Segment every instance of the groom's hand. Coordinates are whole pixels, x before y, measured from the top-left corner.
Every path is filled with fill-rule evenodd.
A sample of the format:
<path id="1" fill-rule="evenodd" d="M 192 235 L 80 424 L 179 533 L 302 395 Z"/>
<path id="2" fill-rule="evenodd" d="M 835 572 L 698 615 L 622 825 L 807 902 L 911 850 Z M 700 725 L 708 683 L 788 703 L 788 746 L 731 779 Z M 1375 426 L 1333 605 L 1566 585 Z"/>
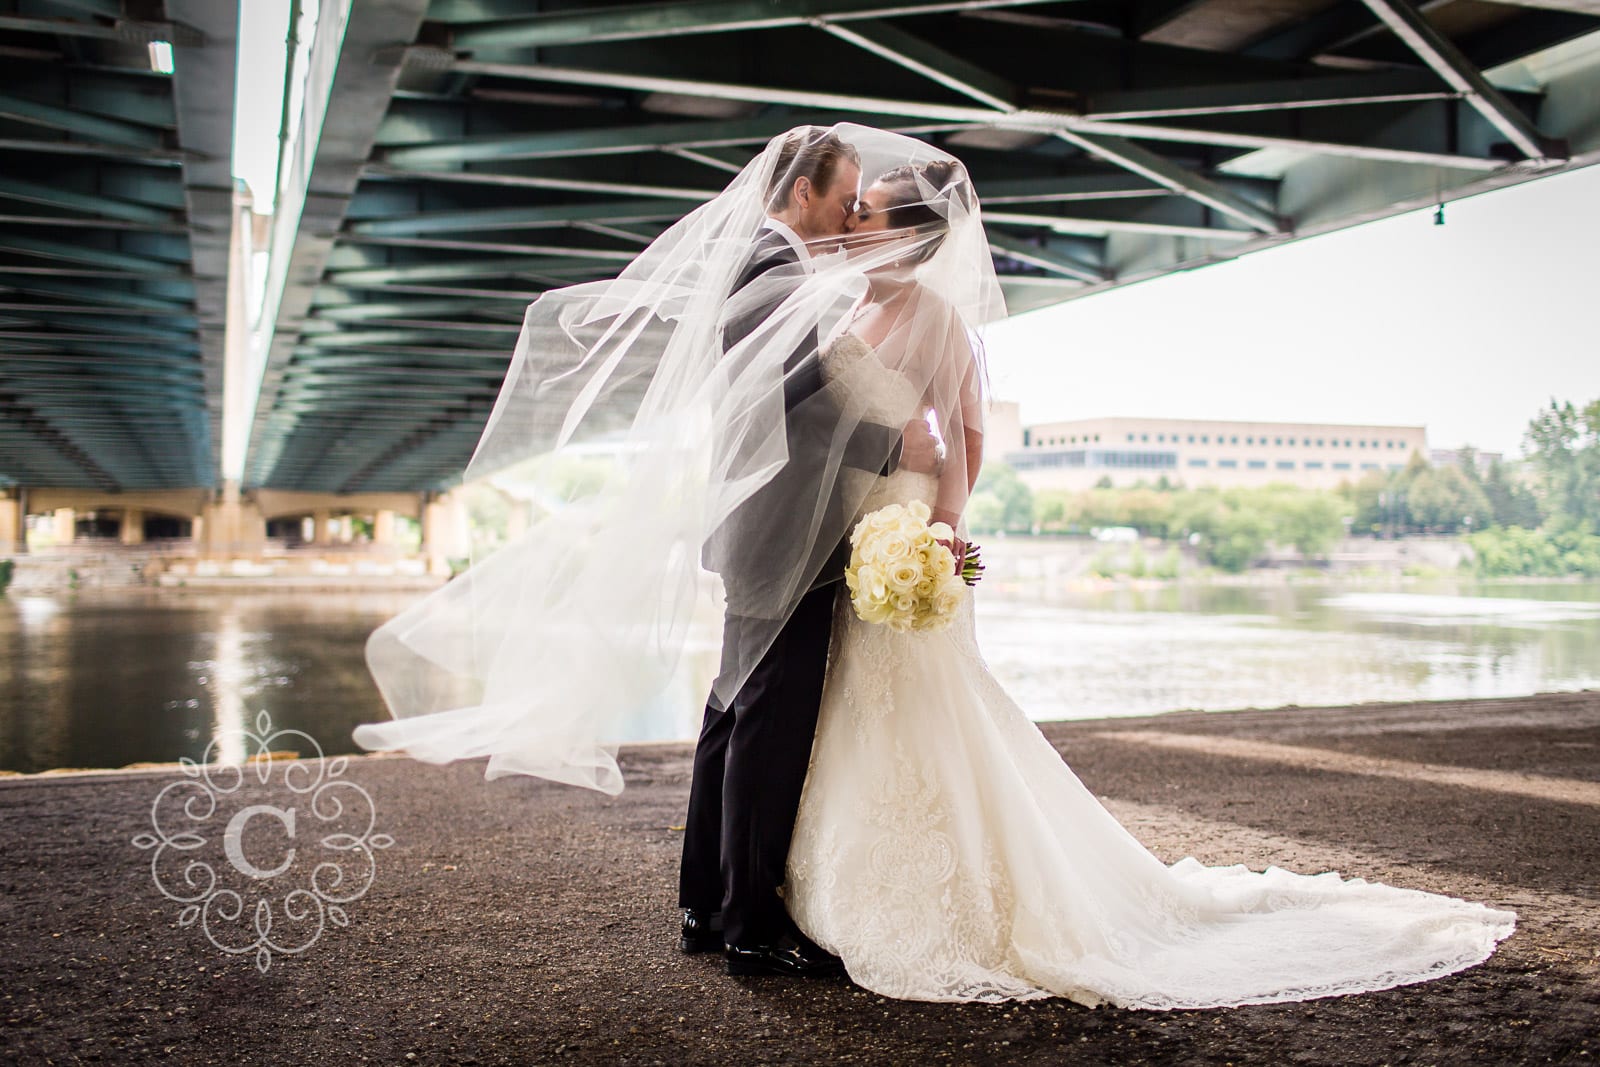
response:
<path id="1" fill-rule="evenodd" d="M 917 419 L 907 423 L 904 430 L 899 467 L 918 473 L 937 475 L 942 468 L 941 441 L 933 434 L 926 420 Z"/>

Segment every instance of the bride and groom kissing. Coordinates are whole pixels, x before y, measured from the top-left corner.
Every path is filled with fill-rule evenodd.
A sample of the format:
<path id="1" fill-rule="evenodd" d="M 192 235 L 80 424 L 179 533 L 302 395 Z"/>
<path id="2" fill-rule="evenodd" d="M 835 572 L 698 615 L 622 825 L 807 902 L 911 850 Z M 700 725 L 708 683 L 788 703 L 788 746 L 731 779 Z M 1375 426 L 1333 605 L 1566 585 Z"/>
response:
<path id="1" fill-rule="evenodd" d="M 1486 959 L 1515 926 L 1511 911 L 1353 878 L 1161 861 L 1138 843 L 1085 787 L 989 670 L 978 645 L 970 590 L 944 629 L 906 632 L 862 620 L 841 588 L 856 521 L 890 504 L 921 505 L 956 532 L 948 547 L 962 552 L 963 514 L 983 459 L 983 353 L 975 328 L 1005 314 L 974 185 L 960 161 L 924 141 L 855 125 L 799 128 L 776 139 L 719 194 L 660 235 L 616 280 L 549 292 L 534 304 L 474 463 L 501 470 L 510 456 L 555 455 L 592 433 L 616 458 L 595 493 L 550 511 L 523 536 L 375 633 L 367 656 L 397 722 L 358 727 L 356 741 L 437 762 L 490 754 L 487 776 L 526 773 L 615 793 L 623 787 L 614 751 L 632 713 L 658 699 L 677 670 L 701 567 L 721 574 L 726 599 L 721 656 L 696 747 L 680 875 L 683 951 L 722 951 L 731 975 L 847 976 L 881 995 L 913 1000 L 1001 1002 L 1054 996 L 1148 1010 L 1269 1003 L 1388 988 L 1450 974 Z M 476 703 L 460 708 L 420 681 L 411 660 L 475 681 Z"/>

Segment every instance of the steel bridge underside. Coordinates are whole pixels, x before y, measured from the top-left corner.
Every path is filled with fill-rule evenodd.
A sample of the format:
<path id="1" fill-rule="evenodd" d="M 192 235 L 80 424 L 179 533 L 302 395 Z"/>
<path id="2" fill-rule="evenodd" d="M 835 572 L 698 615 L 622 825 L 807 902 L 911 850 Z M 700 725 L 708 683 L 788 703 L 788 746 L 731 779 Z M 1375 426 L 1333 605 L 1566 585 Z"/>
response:
<path id="1" fill-rule="evenodd" d="M 1013 314 L 1587 164 L 1600 159 L 1600 6 L 1593 1 L 1365 0 L 701 0 L 651 5 L 511 0 L 325 0 L 316 49 L 327 83 L 315 151 L 288 167 L 306 193 L 298 225 L 273 253 L 289 258 L 250 432 L 243 486 L 339 494 L 443 489 L 459 477 L 496 396 L 527 304 L 549 288 L 610 276 L 682 214 L 716 193 L 772 137 L 800 123 L 858 122 L 923 137 L 966 161 L 981 197 L 993 254 Z M 1 222 L 0 297 L 49 306 L 50 322 L 20 327 L 7 306 L 0 397 L 10 411 L 15 343 L 73 369 L 103 401 L 85 402 L 78 422 L 41 410 L 22 439 L 28 470 L 0 470 L 14 481 L 80 479 L 144 448 L 164 457 L 159 476 L 181 479 L 202 463 L 213 481 L 219 383 L 211 377 L 206 328 L 224 308 L 200 299 L 201 255 L 183 264 L 181 242 L 195 242 L 196 200 L 177 198 L 178 161 L 162 160 L 163 192 L 129 202 L 164 215 L 95 229 L 83 219 L 50 231 L 47 240 L 159 261 L 181 276 L 157 281 L 90 275 L 21 297 L 10 264 L 39 260 L 12 235 L 40 233 Z M 50 155 L 46 165 L 22 167 L 8 150 L 0 182 L 48 183 L 50 166 L 98 167 L 94 196 L 106 198 L 111 168 L 159 169 L 142 158 Z M 128 195 L 111 204 L 53 205 L 52 213 L 105 219 Z M 93 303 L 97 321 L 135 327 L 98 338 L 71 309 Z M 88 291 L 108 288 L 140 298 L 114 317 Z M 165 151 L 187 146 L 182 106 L 161 132 Z M 45 469 L 49 432 L 82 458 Z M 37 0 L 33 7 L 116 7 L 134 0 Z M 163 420 L 113 407 L 147 391 Z M 146 330 L 185 332 L 189 349 L 143 342 Z M 172 364 L 139 371 L 159 350 Z"/>

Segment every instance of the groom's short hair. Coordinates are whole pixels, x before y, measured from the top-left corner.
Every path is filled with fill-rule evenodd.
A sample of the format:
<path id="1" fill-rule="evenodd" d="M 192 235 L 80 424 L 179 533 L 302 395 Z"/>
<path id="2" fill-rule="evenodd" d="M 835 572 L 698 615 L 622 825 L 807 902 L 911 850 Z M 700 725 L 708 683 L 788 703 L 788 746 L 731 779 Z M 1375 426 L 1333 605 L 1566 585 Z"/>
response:
<path id="1" fill-rule="evenodd" d="M 830 131 L 814 127 L 797 129 L 787 136 L 780 147 L 775 168 L 767 188 L 767 207 L 769 211 L 780 211 L 788 206 L 795 180 L 806 176 L 820 193 L 828 190 L 842 159 L 858 167 L 861 163 L 857 150 Z"/>

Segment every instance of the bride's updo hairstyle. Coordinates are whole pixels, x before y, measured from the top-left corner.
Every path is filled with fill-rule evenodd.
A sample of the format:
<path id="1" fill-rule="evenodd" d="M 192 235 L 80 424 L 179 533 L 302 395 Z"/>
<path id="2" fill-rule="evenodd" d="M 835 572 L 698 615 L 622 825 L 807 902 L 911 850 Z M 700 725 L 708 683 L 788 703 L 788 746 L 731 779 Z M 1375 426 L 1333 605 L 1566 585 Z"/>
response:
<path id="1" fill-rule="evenodd" d="M 885 211 L 887 227 L 893 230 L 910 230 L 923 237 L 905 258 L 914 263 L 925 262 L 937 252 L 949 230 L 952 209 L 965 213 L 972 211 L 972 186 L 963 166 L 957 161 L 940 159 L 917 165 L 902 165 L 880 175 L 874 183 L 888 188 L 892 201 Z"/>

